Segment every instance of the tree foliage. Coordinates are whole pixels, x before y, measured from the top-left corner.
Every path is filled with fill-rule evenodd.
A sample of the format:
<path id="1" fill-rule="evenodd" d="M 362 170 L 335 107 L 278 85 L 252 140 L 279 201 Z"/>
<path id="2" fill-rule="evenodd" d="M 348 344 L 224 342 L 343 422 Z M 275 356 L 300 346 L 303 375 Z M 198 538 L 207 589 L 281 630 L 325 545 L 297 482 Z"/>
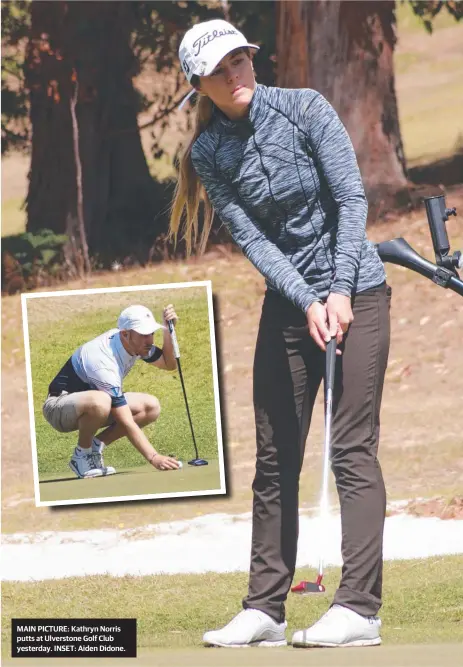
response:
<path id="1" fill-rule="evenodd" d="M 27 229 L 40 235 L 44 226 L 58 233 L 67 228 L 63 213 L 75 199 L 75 174 L 72 126 L 69 117 L 69 101 L 76 95 L 76 111 L 82 144 L 85 219 L 91 252 L 106 248 L 108 258 L 123 260 L 137 242 L 140 247 L 139 255 L 149 253 L 156 246 L 161 254 L 170 192 L 151 178 L 141 149 L 140 130 L 150 125 L 152 133 L 152 155 L 155 160 L 163 155 L 162 136 L 168 126 L 182 141 L 192 127 L 191 107 L 187 104 L 186 113 L 178 114 L 176 109 L 189 88 L 179 66 L 177 55 L 182 35 L 194 23 L 215 18 L 227 18 L 261 48 L 254 61 L 257 80 L 266 85 L 276 85 L 276 9 L 279 3 L 272 0 L 251 0 L 246 2 L 221 0 L 173 1 L 113 0 L 101 2 L 80 0 L 44 2 L 25 0 L 2 1 L 2 154 L 10 150 L 31 147 L 31 99 L 35 100 L 33 120 L 41 113 L 41 160 L 33 160 L 28 203 L 29 218 L 35 220 Z M 463 2 L 400 0 L 408 3 L 430 33 L 434 18 L 442 11 L 447 11 L 458 21 L 463 15 Z M 51 42 L 45 34 L 31 34 L 31 7 L 41 5 L 42 23 L 50 26 Z M 133 79 L 148 72 L 149 83 L 141 90 L 133 86 Z M 120 14 L 117 29 L 108 37 L 113 27 L 111 11 Z M 136 121 L 142 111 L 144 115 L 143 125 Z M 109 248 L 108 239 L 120 246 Z M 67 106 L 57 111 L 64 98 Z M 98 106 L 106 95 L 106 105 Z M 61 210 L 54 210 L 61 201 Z"/>
<path id="2" fill-rule="evenodd" d="M 266 85 L 275 85 L 275 12 L 276 2 L 272 0 L 260 0 L 223 2 L 219 0 L 179 1 L 136 1 L 130 2 L 134 18 L 131 45 L 139 73 L 149 65 L 158 75 L 157 84 L 150 95 L 136 90 L 139 111 L 151 111 L 151 119 L 147 124 L 157 129 L 153 134 L 153 155 L 155 159 L 162 155 L 159 140 L 168 123 L 168 119 L 188 89 L 178 65 L 177 54 L 179 44 L 184 33 L 193 23 L 214 18 L 227 18 L 246 34 L 257 40 L 261 48 L 256 60 L 256 71 L 258 80 Z M 23 70 L 25 45 L 30 35 L 30 0 L 9 0 L 2 3 L 2 153 L 19 148 L 27 148 L 30 137 L 28 118 L 29 105 Z M 457 21 L 463 17 L 463 2 L 454 0 L 400 0 L 409 2 L 415 14 L 421 19 L 426 30 L 432 32 L 433 20 L 442 11 L 448 11 Z M 189 129 L 188 119 L 179 121 L 177 129 L 182 132 Z"/>
<path id="3" fill-rule="evenodd" d="M 25 233 L 3 239 L 2 246 L 2 293 L 12 294 L 16 292 L 22 291 L 26 288 L 34 288 L 48 284 L 55 278 L 68 275 L 68 271 L 65 265 L 65 256 L 64 249 L 69 237 L 65 235 L 56 235 L 51 230 L 45 229 L 38 234 Z"/>
<path id="4" fill-rule="evenodd" d="M 463 16 L 463 2 L 455 0 L 446 0 L 445 2 L 442 0 L 409 0 L 409 1 L 414 12 L 421 20 L 427 32 L 432 33 L 433 27 L 433 20 L 444 7 L 458 22 Z"/>
<path id="5" fill-rule="evenodd" d="M 178 65 L 177 54 L 179 44 L 184 33 L 193 23 L 214 18 L 227 18 L 246 34 L 257 40 L 261 48 L 256 60 L 256 71 L 258 80 L 266 85 L 273 85 L 275 81 L 275 0 L 252 0 L 248 2 L 235 1 L 224 3 L 219 0 L 179 1 L 136 1 L 130 2 L 134 18 L 131 45 L 139 73 L 149 64 L 159 76 L 158 83 L 150 96 L 137 91 L 139 112 L 152 109 L 152 119 L 147 123 L 161 131 L 167 126 L 167 119 L 188 89 Z M 25 44 L 30 36 L 30 0 L 8 0 L 2 2 L 2 154 L 12 149 L 27 147 L 30 136 L 28 118 L 28 92 L 25 88 L 24 67 Z M 415 14 L 421 19 L 426 30 L 431 33 L 434 18 L 442 11 L 448 11 L 457 21 L 463 17 L 463 2 L 454 0 L 400 0 L 409 2 Z M 153 138 L 153 154 L 156 159 L 162 154 L 157 134 Z M 180 123 L 179 129 L 184 130 L 184 124 Z"/>
<path id="6" fill-rule="evenodd" d="M 2 138 L 2 155 L 13 149 L 26 149 L 30 138 L 28 118 L 28 98 L 24 83 L 24 73 L 23 69 L 25 45 L 30 34 L 30 19 L 29 2 L 14 0 L 8 2 L 2 2 L 2 72 L 1 80 L 2 114 L 1 128 Z"/>

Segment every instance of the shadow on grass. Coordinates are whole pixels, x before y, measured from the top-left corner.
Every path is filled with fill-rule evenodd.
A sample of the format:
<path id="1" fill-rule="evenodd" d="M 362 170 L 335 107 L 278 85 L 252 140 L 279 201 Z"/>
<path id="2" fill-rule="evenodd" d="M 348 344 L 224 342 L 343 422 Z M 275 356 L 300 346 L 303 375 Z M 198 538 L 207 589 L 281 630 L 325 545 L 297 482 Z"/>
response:
<path id="1" fill-rule="evenodd" d="M 66 478 L 59 478 L 55 479 L 43 480 L 39 481 L 39 484 L 45 484 L 59 482 L 73 481 L 77 478 L 75 477 L 68 477 Z"/>
<path id="2" fill-rule="evenodd" d="M 46 484 L 58 482 L 62 482 L 75 481 L 80 478 L 73 476 L 72 477 L 58 478 L 49 479 L 43 480 L 39 480 L 39 484 Z M 123 471 L 119 472 L 116 472 L 117 476 L 128 475 L 133 473 L 129 471 Z M 97 478 L 100 479 L 105 477 L 109 477 L 111 475 L 103 475 Z"/>

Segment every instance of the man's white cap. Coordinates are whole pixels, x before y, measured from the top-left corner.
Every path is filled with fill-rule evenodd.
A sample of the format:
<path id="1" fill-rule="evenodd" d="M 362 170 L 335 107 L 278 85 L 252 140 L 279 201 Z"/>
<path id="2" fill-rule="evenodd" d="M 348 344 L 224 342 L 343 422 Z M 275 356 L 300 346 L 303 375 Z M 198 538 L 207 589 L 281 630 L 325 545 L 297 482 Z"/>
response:
<path id="1" fill-rule="evenodd" d="M 153 333 L 157 330 L 166 328 L 157 322 L 149 309 L 141 305 L 132 305 L 122 311 L 118 319 L 117 325 L 119 330 L 133 330 L 143 335 L 147 335 Z"/>
<path id="2" fill-rule="evenodd" d="M 259 46 L 249 43 L 243 34 L 227 21 L 220 19 L 213 19 L 193 26 L 184 36 L 179 48 L 179 57 L 182 68 L 190 83 L 193 76 L 209 76 L 221 60 L 229 53 L 238 48 L 246 47 L 257 50 Z M 183 101 L 179 109 L 195 91 L 194 89 Z"/>

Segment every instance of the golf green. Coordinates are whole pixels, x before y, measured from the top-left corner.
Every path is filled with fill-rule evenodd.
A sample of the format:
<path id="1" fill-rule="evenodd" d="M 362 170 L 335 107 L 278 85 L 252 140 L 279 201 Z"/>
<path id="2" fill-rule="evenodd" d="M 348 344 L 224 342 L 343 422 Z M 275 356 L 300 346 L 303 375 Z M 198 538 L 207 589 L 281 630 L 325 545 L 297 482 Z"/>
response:
<path id="1" fill-rule="evenodd" d="M 138 467 L 118 470 L 116 474 L 105 477 L 99 477 L 88 479 L 77 479 L 69 469 L 69 474 L 54 474 L 43 476 L 39 484 L 41 502 L 60 502 L 99 498 L 122 498 L 161 495 L 207 491 L 226 492 L 221 490 L 220 471 L 218 459 L 210 459 L 207 466 L 190 466 L 185 461 L 182 469 L 171 471 L 158 471 L 148 464 Z"/>
<path id="2" fill-rule="evenodd" d="M 371 648 L 350 648 L 346 650 L 279 648 L 275 649 L 252 649 L 242 650 L 205 648 L 189 649 L 139 649 L 137 658 L 129 659 L 119 658 L 77 659 L 72 659 L 72 664 L 76 667 L 80 665 L 94 665 L 100 667 L 110 665 L 144 667 L 280 667 L 340 667 L 425 667 L 461 667 L 462 644 L 433 644 L 399 645 L 395 644 Z M 30 667 L 37 665 L 43 666 L 43 660 L 16 658 L 3 663 L 5 665 L 26 665 Z M 53 667 L 69 666 L 69 661 L 53 658 Z"/>

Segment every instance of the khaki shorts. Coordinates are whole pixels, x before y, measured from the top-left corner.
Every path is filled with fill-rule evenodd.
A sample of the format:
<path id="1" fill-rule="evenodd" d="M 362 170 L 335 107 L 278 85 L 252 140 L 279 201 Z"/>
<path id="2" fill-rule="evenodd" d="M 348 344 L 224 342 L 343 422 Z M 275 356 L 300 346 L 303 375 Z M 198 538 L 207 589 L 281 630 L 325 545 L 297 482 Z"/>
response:
<path id="1" fill-rule="evenodd" d="M 63 391 L 60 396 L 48 396 L 42 408 L 42 412 L 46 420 L 55 430 L 65 433 L 75 431 L 79 429 L 78 420 L 78 412 L 77 407 L 84 398 L 85 392 L 77 392 L 69 394 L 68 392 Z M 110 416 L 105 426 L 111 425 L 115 421 Z"/>
<path id="2" fill-rule="evenodd" d="M 56 430 L 60 432 L 70 432 L 78 430 L 78 423 L 76 403 L 76 394 L 69 394 L 65 391 L 59 396 L 48 396 L 43 406 L 42 411 L 45 418 L 50 425 Z"/>

